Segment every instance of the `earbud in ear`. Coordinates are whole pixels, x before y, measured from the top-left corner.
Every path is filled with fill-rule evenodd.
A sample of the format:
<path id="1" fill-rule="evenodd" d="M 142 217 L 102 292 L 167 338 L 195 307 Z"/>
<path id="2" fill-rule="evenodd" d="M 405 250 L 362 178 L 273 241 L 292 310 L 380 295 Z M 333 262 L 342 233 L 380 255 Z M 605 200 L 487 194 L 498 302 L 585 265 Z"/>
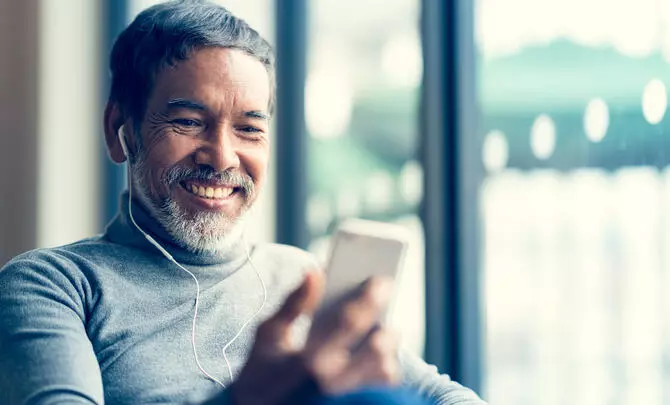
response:
<path id="1" fill-rule="evenodd" d="M 127 146 L 126 141 L 124 124 L 119 127 L 118 134 L 118 136 L 121 147 L 125 157 L 128 158 L 130 157 Z"/>

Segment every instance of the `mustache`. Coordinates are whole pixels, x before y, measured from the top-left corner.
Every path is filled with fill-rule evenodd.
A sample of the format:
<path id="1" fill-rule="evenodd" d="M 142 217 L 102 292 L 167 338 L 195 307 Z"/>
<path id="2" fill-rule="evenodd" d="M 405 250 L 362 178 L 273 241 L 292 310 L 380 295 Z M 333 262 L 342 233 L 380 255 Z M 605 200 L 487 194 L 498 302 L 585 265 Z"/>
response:
<path id="1" fill-rule="evenodd" d="M 251 196 L 255 192 L 253 180 L 249 175 L 241 173 L 233 169 L 226 169 L 225 171 L 219 172 L 209 166 L 200 166 L 193 168 L 178 166 L 174 166 L 163 173 L 163 181 L 171 188 L 176 186 L 185 181 L 193 181 L 214 182 L 224 184 L 231 184 L 239 187 L 246 196 Z"/>

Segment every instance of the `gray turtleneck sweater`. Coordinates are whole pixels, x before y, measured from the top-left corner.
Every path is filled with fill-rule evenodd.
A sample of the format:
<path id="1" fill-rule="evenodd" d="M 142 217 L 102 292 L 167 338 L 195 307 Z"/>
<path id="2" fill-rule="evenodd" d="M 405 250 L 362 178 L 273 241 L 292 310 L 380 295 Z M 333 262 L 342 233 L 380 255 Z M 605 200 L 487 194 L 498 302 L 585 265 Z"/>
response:
<path id="1" fill-rule="evenodd" d="M 121 210 L 102 235 L 57 248 L 35 250 L 16 257 L 0 271 L 0 404 L 108 404 L 112 405 L 163 404 L 198 404 L 220 395 L 222 403 L 227 403 L 223 390 L 202 375 L 195 364 L 191 341 L 191 325 L 194 310 L 195 284 L 191 276 L 171 263 L 129 223 L 127 199 L 122 198 Z M 222 355 L 222 348 L 261 305 L 263 296 L 259 278 L 247 259 L 246 248 L 242 241 L 221 255 L 189 253 L 173 243 L 161 227 L 137 204 L 133 202 L 133 214 L 139 225 L 161 243 L 179 263 L 188 268 L 199 279 L 201 291 L 196 340 L 199 359 L 204 369 L 227 385 L 240 370 L 252 345 L 255 327 L 277 309 L 285 297 L 301 280 L 304 270 L 313 266 L 314 261 L 308 253 L 293 247 L 274 244 L 257 245 L 251 248 L 251 259 L 267 284 L 268 298 L 264 309 L 227 351 L 234 376 L 229 376 Z M 414 356 L 404 353 L 400 356 L 406 384 L 442 404 L 477 405 L 484 404 L 473 392 L 452 381 Z"/>

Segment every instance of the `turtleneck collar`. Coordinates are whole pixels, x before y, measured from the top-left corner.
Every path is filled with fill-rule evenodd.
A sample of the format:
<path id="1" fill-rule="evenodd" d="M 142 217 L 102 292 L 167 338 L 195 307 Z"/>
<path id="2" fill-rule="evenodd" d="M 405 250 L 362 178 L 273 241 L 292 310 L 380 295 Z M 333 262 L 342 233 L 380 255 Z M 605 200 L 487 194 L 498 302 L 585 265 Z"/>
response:
<path id="1" fill-rule="evenodd" d="M 216 252 L 205 252 L 195 253 L 188 250 L 178 244 L 134 197 L 132 203 L 133 218 L 139 227 L 152 237 L 180 263 L 184 264 L 204 266 L 227 264 L 233 265 L 237 264 L 242 265 L 246 259 L 246 248 L 242 237 L 232 243 L 226 251 Z M 120 196 L 120 210 L 106 228 L 105 235 L 110 241 L 120 244 L 130 246 L 162 256 L 161 252 L 154 246 L 136 229 L 129 216 L 128 192 L 126 191 Z"/>

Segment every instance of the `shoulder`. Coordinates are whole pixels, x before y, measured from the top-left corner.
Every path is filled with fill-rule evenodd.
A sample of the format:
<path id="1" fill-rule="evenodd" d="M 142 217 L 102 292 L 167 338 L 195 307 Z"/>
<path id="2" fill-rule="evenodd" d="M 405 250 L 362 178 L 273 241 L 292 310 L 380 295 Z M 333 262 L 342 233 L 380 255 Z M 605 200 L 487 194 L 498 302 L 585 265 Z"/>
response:
<path id="1" fill-rule="evenodd" d="M 72 261 L 68 254 L 68 251 L 61 248 L 41 248 L 26 252 L 15 257 L 6 264 L 0 271 L 0 281 L 8 282 L 23 278 L 40 275 L 46 276 L 54 272 L 67 273 L 72 269 Z"/>
<path id="2" fill-rule="evenodd" d="M 20 296 L 47 297 L 61 301 L 66 301 L 74 307 L 82 307 L 84 299 L 90 292 L 90 278 L 92 277 L 96 254 L 94 250 L 101 249 L 104 243 L 98 238 L 91 238 L 60 247 L 35 249 L 19 255 L 8 262 L 0 271 L 0 300 L 15 299 Z"/>
<path id="3" fill-rule="evenodd" d="M 96 238 L 85 239 L 71 244 L 50 248 L 41 248 L 32 250 L 19 255 L 10 260 L 0 271 L 0 276 L 5 279 L 16 277 L 20 274 L 33 272 L 38 269 L 45 270 L 57 270 L 63 273 L 70 273 L 75 274 L 77 270 L 95 261 L 98 251 L 104 251 L 106 242 L 101 239 L 96 237 Z"/>

